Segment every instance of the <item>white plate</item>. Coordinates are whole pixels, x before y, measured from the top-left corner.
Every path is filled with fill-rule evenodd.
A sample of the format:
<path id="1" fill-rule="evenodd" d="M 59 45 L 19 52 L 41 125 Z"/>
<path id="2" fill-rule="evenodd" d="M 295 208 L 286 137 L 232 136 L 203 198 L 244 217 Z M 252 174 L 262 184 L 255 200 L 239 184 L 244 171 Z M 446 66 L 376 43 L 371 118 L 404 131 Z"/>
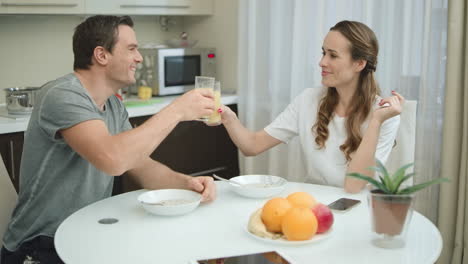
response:
<path id="1" fill-rule="evenodd" d="M 312 237 L 312 239 L 301 241 L 290 241 L 282 238 L 276 239 L 272 239 L 260 237 L 251 233 L 248 229 L 246 225 L 248 224 L 244 225 L 244 230 L 252 237 L 263 242 L 278 245 L 291 246 L 304 245 L 321 242 L 329 238 L 333 232 L 333 228 L 332 228 L 326 232 L 321 234 L 317 234 Z"/>
<path id="2" fill-rule="evenodd" d="M 241 186 L 231 183 L 230 186 L 233 191 L 242 196 L 250 198 L 264 198 L 271 197 L 280 193 L 284 190 L 287 183 L 285 179 L 277 176 L 267 175 L 244 175 L 240 176 L 234 177 L 229 180 L 245 185 Z"/>

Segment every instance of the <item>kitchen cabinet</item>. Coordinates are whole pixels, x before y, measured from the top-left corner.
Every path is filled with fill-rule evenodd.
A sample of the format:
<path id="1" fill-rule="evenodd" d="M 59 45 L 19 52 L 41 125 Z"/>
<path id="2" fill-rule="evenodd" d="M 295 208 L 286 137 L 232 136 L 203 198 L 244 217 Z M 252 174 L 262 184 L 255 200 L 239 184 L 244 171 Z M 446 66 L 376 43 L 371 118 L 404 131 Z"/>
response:
<path id="1" fill-rule="evenodd" d="M 17 192 L 19 191 L 19 187 L 20 177 L 19 179 L 20 171 L 20 166 L 22 154 L 23 145 L 24 141 L 24 132 L 18 132 L 5 134 L 0 135 L 0 152 L 4 163 L 8 173 L 10 177 Z"/>
<path id="2" fill-rule="evenodd" d="M 210 127 L 201 122 L 195 121 L 180 122 L 174 129 L 161 143 L 152 154 L 151 157 L 176 171 L 195 176 L 216 174 L 225 178 L 230 178 L 239 175 L 239 171 L 238 152 L 237 148 L 231 140 L 226 130 L 223 125 Z M 140 189 L 142 187 L 131 179 L 128 175 L 125 174 L 115 178 L 114 194 Z M 133 126 L 139 126 L 151 116 L 144 116 L 129 119 Z M 237 104 L 227 105 L 237 113 Z"/>
<path id="3" fill-rule="evenodd" d="M 0 0 L 0 13 L 5 14 L 83 14 L 85 10 L 85 0 Z"/>
<path id="4" fill-rule="evenodd" d="M 209 15 L 213 14 L 214 4 L 214 0 L 0 0 L 0 14 L 72 14 L 85 15 L 102 14 L 125 15 Z"/>
<path id="5" fill-rule="evenodd" d="M 209 15 L 213 14 L 214 3 L 213 0 L 102 0 L 98 1 L 94 0 L 86 0 L 86 14 L 104 14 L 137 15 Z"/>

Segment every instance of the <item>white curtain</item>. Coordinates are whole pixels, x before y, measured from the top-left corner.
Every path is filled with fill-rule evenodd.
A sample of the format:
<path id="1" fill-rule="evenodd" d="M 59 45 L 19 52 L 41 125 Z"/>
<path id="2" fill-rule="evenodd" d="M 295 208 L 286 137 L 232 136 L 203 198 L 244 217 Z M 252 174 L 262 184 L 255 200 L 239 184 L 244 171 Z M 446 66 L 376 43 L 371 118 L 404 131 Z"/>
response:
<path id="1" fill-rule="evenodd" d="M 415 169 L 417 175 L 414 181 L 419 182 L 439 176 L 440 164 L 442 109 L 445 69 L 447 13 L 447 0 L 393 0 L 333 0 L 239 0 L 239 118 L 249 129 L 256 130 L 264 128 L 286 107 L 299 92 L 306 88 L 319 86 L 321 79 L 319 63 L 323 39 L 331 27 L 341 20 L 356 20 L 365 23 L 376 33 L 380 46 L 377 70 L 377 78 L 384 96 L 390 95 L 391 90 L 396 90 L 409 99 L 418 101 L 418 112 Z M 292 181 L 300 179 L 305 172 L 299 146 L 297 140 L 287 145 L 283 144 L 256 157 L 246 158 L 241 155 L 241 172 L 245 174 L 266 173 L 285 177 Z M 437 187 L 421 192 L 417 209 L 434 221 L 436 221 Z"/>

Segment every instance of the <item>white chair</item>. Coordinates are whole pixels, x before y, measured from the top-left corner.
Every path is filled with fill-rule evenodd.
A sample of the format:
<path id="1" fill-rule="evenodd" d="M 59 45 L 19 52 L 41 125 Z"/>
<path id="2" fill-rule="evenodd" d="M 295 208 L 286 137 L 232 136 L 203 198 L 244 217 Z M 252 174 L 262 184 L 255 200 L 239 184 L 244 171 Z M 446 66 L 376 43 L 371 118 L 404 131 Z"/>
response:
<path id="1" fill-rule="evenodd" d="M 387 169 L 391 172 L 395 172 L 398 168 L 404 165 L 415 161 L 415 150 L 416 128 L 417 101 L 407 100 L 404 105 L 403 110 L 400 117 L 400 124 L 398 132 L 396 139 L 396 146 L 392 150 L 386 164 Z M 405 185 L 412 185 L 412 178 L 407 181 Z M 407 173 L 412 171 L 415 169 L 413 168 L 407 170 Z"/>
<path id="2" fill-rule="evenodd" d="M 17 202 L 18 197 L 15 189 L 3 162 L 1 155 L 0 156 L 0 249 L 3 245 L 3 236 L 11 217 L 12 212 Z"/>

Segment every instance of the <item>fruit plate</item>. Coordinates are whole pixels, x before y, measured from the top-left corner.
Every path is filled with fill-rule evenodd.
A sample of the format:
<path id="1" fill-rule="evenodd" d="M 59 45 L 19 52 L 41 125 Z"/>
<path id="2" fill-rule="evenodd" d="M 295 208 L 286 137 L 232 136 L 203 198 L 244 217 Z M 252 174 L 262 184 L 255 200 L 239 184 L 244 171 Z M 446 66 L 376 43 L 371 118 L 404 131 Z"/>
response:
<path id="1" fill-rule="evenodd" d="M 333 229 L 334 228 L 330 228 L 327 232 L 321 234 L 317 234 L 312 237 L 312 239 L 301 241 L 290 241 L 283 238 L 275 239 L 264 238 L 251 233 L 248 229 L 247 226 L 249 225 L 244 225 L 244 229 L 250 237 L 254 237 L 253 238 L 263 242 L 278 245 L 291 246 L 304 245 L 321 242 L 327 239 L 332 235 Z"/>

